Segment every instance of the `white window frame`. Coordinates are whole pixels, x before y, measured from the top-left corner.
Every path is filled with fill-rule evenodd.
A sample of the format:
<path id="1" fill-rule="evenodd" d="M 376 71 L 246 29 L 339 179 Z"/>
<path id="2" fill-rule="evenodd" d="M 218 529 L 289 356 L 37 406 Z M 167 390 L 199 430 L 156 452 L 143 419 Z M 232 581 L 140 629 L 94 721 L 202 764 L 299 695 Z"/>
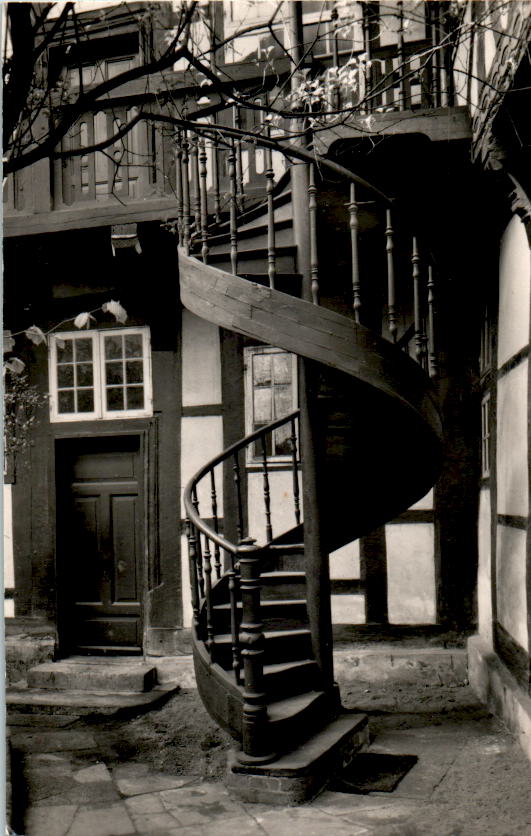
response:
<path id="1" fill-rule="evenodd" d="M 105 420 L 126 419 L 152 416 L 153 408 L 150 331 L 148 327 L 134 327 L 132 328 L 116 328 L 96 330 L 59 332 L 49 336 L 50 421 L 54 423 Z M 140 409 L 109 410 L 105 408 L 105 368 L 104 337 L 115 335 L 122 336 L 141 334 L 143 347 L 142 356 L 143 372 L 144 407 Z M 57 341 L 65 339 L 88 339 L 92 339 L 93 355 L 93 369 L 94 410 L 90 412 L 80 412 L 58 413 L 57 349 Z"/>
<path id="2" fill-rule="evenodd" d="M 253 408 L 254 400 L 253 396 L 252 357 L 261 354 L 286 354 L 291 356 L 292 404 L 291 412 L 297 409 L 298 401 L 297 355 L 283 349 L 271 346 L 257 346 L 244 347 L 244 384 L 245 406 L 245 425 L 246 435 L 252 433 L 254 429 L 254 421 Z M 292 459 L 292 453 L 280 455 L 267 456 L 268 463 L 275 463 L 284 464 Z M 254 444 L 247 446 L 247 465 L 255 465 L 260 462 L 261 456 L 253 455 Z M 274 416 L 271 421 L 277 420 Z"/>
<path id="3" fill-rule="evenodd" d="M 490 475 L 490 440 L 491 436 L 490 427 L 490 393 L 486 393 L 482 399 L 481 404 L 481 466 L 482 478 L 488 478 Z"/>

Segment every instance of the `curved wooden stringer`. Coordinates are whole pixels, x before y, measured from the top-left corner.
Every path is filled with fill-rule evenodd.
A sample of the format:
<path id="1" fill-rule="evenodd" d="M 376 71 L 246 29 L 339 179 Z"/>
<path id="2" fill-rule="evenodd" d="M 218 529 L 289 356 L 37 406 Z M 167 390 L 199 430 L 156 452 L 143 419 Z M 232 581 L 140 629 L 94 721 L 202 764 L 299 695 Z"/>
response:
<path id="1" fill-rule="evenodd" d="M 434 390 L 425 372 L 405 353 L 348 317 L 198 261 L 179 249 L 180 292 L 183 305 L 194 314 L 221 327 L 286 350 L 314 362 L 320 380 L 319 413 L 324 470 L 322 521 L 328 552 L 354 540 L 408 508 L 429 490 L 436 478 L 440 452 L 441 426 Z M 322 685 L 313 655 L 305 604 L 305 583 L 301 525 L 296 525 L 268 544 L 231 543 L 200 518 L 192 497 L 196 486 L 215 464 L 234 456 L 233 448 L 205 467 L 190 484 L 185 502 L 192 532 L 191 553 L 192 595 L 195 601 L 194 653 L 199 691 L 211 715 L 239 741 L 248 757 L 267 758 L 309 736 L 337 710 L 337 697 Z M 202 568 L 210 571 L 211 553 L 217 548 L 225 554 L 225 572 L 205 590 Z M 253 441 L 246 439 L 234 447 L 242 449 Z"/>

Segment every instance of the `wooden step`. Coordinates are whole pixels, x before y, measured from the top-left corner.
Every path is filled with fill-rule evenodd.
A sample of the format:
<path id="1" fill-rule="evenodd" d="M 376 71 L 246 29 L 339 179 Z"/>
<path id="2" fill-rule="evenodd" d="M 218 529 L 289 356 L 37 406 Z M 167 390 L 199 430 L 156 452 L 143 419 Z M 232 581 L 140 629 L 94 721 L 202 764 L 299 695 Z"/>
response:
<path id="1" fill-rule="evenodd" d="M 282 599 L 295 599 L 305 597 L 306 579 L 305 573 L 301 571 L 275 571 L 263 573 L 261 577 L 262 588 L 261 593 L 262 602 L 269 599 L 277 600 Z"/>
<path id="2" fill-rule="evenodd" d="M 267 247 L 268 228 L 266 223 L 258 225 L 250 227 L 238 228 L 237 233 L 238 242 L 253 240 L 255 246 Z M 288 218 L 280 221 L 275 221 L 275 235 L 277 247 L 288 243 L 293 245 L 292 223 L 292 219 Z M 211 254 L 221 251 L 226 252 L 230 250 L 230 231 L 208 237 L 209 250 Z M 263 239 L 260 244 L 257 243 L 259 239 Z"/>
<path id="3" fill-rule="evenodd" d="M 30 669 L 26 675 L 29 689 L 71 690 L 93 692 L 113 692 L 140 693 L 149 691 L 156 685 L 156 668 L 139 662 L 115 660 L 111 663 L 107 658 L 97 660 L 75 661 L 67 660 L 44 663 Z"/>
<path id="4" fill-rule="evenodd" d="M 267 249 L 263 248 L 238 249 L 238 272 L 249 273 L 260 273 L 264 272 L 264 265 L 267 264 Z M 282 273 L 295 272 L 296 247 L 291 246 L 276 247 L 276 266 L 278 271 Z M 229 253 L 220 252 L 209 255 L 209 263 L 223 270 L 230 271 L 231 267 L 230 257 Z"/>
<path id="5" fill-rule="evenodd" d="M 293 629 L 266 631 L 264 633 L 265 640 L 264 647 L 264 665 L 302 660 L 311 658 L 312 652 L 310 631 L 306 628 L 295 628 Z M 212 652 L 214 661 L 227 671 L 231 668 L 232 660 L 232 639 L 230 634 L 221 634 L 215 636 Z"/>
<path id="6" fill-rule="evenodd" d="M 268 720 L 268 725 L 273 746 L 277 751 L 286 751 L 294 748 L 311 736 L 331 719 L 331 714 L 333 710 L 333 698 L 331 694 L 318 690 L 312 690 L 303 693 L 294 695 L 267 704 Z"/>
<path id="7" fill-rule="evenodd" d="M 319 669 L 316 662 L 310 659 L 272 664 L 264 666 L 264 680 L 266 692 L 270 698 L 274 695 L 286 697 L 315 689 L 319 681 Z"/>
<path id="8" fill-rule="evenodd" d="M 265 632 L 289 628 L 296 628 L 308 625 L 308 619 L 305 599 L 264 599 L 261 603 L 261 617 Z M 230 603 L 223 603 L 213 606 L 213 619 L 214 631 L 218 633 L 230 629 L 231 610 Z M 242 610 L 242 605 L 239 601 L 237 605 L 238 619 L 241 622 Z"/>

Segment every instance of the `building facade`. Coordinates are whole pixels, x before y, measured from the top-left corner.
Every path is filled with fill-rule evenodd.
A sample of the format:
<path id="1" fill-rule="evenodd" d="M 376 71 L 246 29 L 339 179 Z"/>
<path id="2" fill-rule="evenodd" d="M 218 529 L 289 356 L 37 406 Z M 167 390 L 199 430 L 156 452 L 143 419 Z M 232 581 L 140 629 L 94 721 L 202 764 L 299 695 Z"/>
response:
<path id="1" fill-rule="evenodd" d="M 352 109 L 353 117 L 315 130 L 313 152 L 338 170 L 247 140 L 262 124 L 254 109 L 229 102 L 216 114 L 217 134 L 141 122 L 108 153 L 79 151 L 104 140 L 141 108 L 172 113 L 167 97 L 199 103 L 206 87 L 181 63 L 159 76 L 127 84 L 83 115 L 62 142 L 59 159 L 44 159 L 8 178 L 4 203 L 5 325 L 15 335 L 36 324 L 50 336 L 38 347 L 20 337 L 10 353 L 23 357 L 31 387 L 42 396 L 22 447 L 8 457 L 5 471 L 6 615 L 41 621 L 55 634 L 58 657 L 87 653 L 170 655 L 187 651 L 194 637 L 210 651 L 218 636 L 232 634 L 232 669 L 238 682 L 237 618 L 216 625 L 216 608 L 251 605 L 221 594 L 231 575 L 248 591 L 231 557 L 230 542 L 283 547 L 281 572 L 302 572 L 295 553 L 304 539 L 312 660 L 329 648 L 316 626 L 329 620 L 336 640 L 470 645 L 472 682 L 519 730 L 529 722 L 528 367 L 530 270 L 527 96 L 530 17 L 526 3 L 359 3 L 347 27 L 334 4 L 295 3 L 308 78 L 328 78 L 329 109 Z M 266 28 L 275 3 L 211 4 L 204 11 L 223 48 L 215 56 L 233 96 L 260 103 L 275 101 L 280 80 L 288 78 L 293 14 Z M 87 11 L 92 36 L 79 44 L 68 30 L 63 61 L 73 89 L 148 62 L 150 48 L 172 27 L 168 3 L 147 36 L 144 4 L 119 5 L 101 19 Z M 366 104 L 357 110 L 345 77 L 328 72 L 354 60 L 358 96 Z M 211 461 L 211 476 L 183 498 L 188 481 Z M 320 535 L 329 558 L 329 573 L 310 556 Z M 317 432 L 314 489 L 306 479 L 313 466 L 306 440 Z M 117 300 L 128 314 L 123 322 L 101 308 Z M 222 453 L 252 432 L 257 436 L 229 458 Z M 317 577 L 327 605 L 310 602 Z M 231 667 L 230 657 L 210 661 L 196 649 L 204 664 Z M 78 329 L 73 319 L 86 311 L 94 318 Z M 291 302 L 319 303 L 319 314 Z"/>

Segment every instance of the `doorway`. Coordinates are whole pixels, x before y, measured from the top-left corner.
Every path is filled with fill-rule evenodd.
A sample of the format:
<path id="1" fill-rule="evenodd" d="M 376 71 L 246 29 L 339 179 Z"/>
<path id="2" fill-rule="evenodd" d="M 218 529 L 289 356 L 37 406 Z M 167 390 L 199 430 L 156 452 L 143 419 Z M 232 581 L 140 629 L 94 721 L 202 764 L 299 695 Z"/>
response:
<path id="1" fill-rule="evenodd" d="M 142 652 L 143 620 L 143 559 L 145 539 L 144 476 L 141 435 L 124 435 L 63 440 L 57 444 L 57 512 L 58 600 L 60 644 L 63 655 L 119 653 L 138 654 Z"/>

